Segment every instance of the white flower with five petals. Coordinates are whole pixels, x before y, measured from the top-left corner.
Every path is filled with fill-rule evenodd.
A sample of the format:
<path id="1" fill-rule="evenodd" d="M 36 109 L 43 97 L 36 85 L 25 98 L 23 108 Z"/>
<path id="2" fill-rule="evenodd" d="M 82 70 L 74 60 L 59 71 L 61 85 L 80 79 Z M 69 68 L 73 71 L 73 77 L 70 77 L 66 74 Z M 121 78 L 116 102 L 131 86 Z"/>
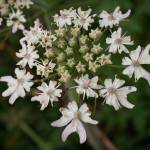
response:
<path id="1" fill-rule="evenodd" d="M 96 83 L 98 82 L 98 78 L 97 76 L 90 79 L 88 75 L 85 75 L 78 79 L 75 79 L 75 82 L 79 85 L 74 87 L 76 87 L 76 92 L 79 94 L 83 94 L 83 99 L 85 98 L 85 94 L 89 99 L 89 97 L 93 97 L 97 98 L 98 96 L 97 92 L 94 91 L 100 89 L 100 86 Z"/>
<path id="2" fill-rule="evenodd" d="M 59 86 L 56 81 L 50 81 L 48 86 L 44 81 L 41 85 L 42 86 L 37 87 L 37 89 L 41 91 L 38 96 L 31 97 L 33 98 L 30 100 L 35 101 L 39 101 L 41 105 L 41 110 L 43 110 L 48 106 L 49 102 L 50 101 L 53 106 L 53 102 L 56 101 L 58 101 L 58 97 L 61 97 L 62 90 L 61 89 L 57 89 Z"/>
<path id="3" fill-rule="evenodd" d="M 23 68 L 28 64 L 30 68 L 33 68 L 33 66 L 36 66 L 36 59 L 40 58 L 39 57 L 38 53 L 37 55 L 37 50 L 33 50 L 36 48 L 34 46 L 30 46 L 30 45 L 27 46 L 23 45 L 22 49 L 18 50 L 20 51 L 16 53 L 16 55 L 18 58 L 22 58 L 17 64 L 17 65 L 21 65 Z"/>
<path id="4" fill-rule="evenodd" d="M 131 38 L 132 37 L 128 36 L 123 35 L 122 37 L 122 29 L 120 28 L 118 28 L 118 30 L 113 32 L 111 36 L 111 38 L 107 38 L 106 41 L 107 44 L 110 44 L 109 48 L 109 52 L 113 53 L 117 53 L 117 50 L 120 54 L 121 53 L 124 51 L 125 53 L 129 53 L 129 52 L 125 45 L 132 45 L 134 44 L 132 40 L 131 42 Z"/>
<path id="5" fill-rule="evenodd" d="M 2 95 L 4 97 L 11 96 L 8 103 L 13 104 L 18 97 L 23 97 L 21 98 L 25 97 L 25 91 L 30 92 L 30 89 L 33 84 L 34 83 L 30 80 L 33 78 L 33 74 L 32 76 L 28 71 L 27 74 L 25 70 L 20 70 L 17 68 L 16 67 L 15 72 L 17 78 L 16 79 L 11 76 L 5 76 L 0 78 L 0 81 L 5 82 L 7 82 L 8 88 L 8 89 L 3 92 Z"/>
<path id="6" fill-rule="evenodd" d="M 90 24 L 94 22 L 94 21 L 93 17 L 96 15 L 90 15 L 92 11 L 92 9 L 89 9 L 86 11 L 81 10 L 80 6 L 77 11 L 77 16 L 75 20 L 74 21 L 75 26 L 83 27 L 85 30 L 88 30 L 88 27 L 92 25 Z"/>
<path id="7" fill-rule="evenodd" d="M 9 14 L 9 17 L 7 21 L 7 26 L 9 26 L 7 27 L 12 26 L 12 33 L 16 33 L 18 29 L 21 30 L 25 29 L 24 28 L 23 22 L 24 24 L 26 21 L 26 20 L 23 14 L 21 13 L 23 12 L 18 9 L 16 12 L 14 10 L 13 12 Z"/>
<path id="8" fill-rule="evenodd" d="M 122 80 L 115 78 L 115 79 L 113 82 L 112 79 L 106 79 L 104 82 L 104 86 L 100 91 L 100 96 L 101 96 L 106 99 L 105 100 L 106 104 L 113 106 L 115 109 L 116 110 L 117 110 L 123 106 L 127 108 L 131 109 L 135 106 L 134 105 L 130 103 L 127 99 L 127 95 L 132 92 L 136 91 L 136 88 L 132 86 L 128 86 L 122 87 L 126 81 Z"/>
<path id="9" fill-rule="evenodd" d="M 145 49 L 142 50 L 141 46 L 138 46 L 136 50 L 130 52 L 129 56 L 131 57 L 127 57 L 123 58 L 122 63 L 122 65 L 127 66 L 123 71 L 123 74 L 127 75 L 131 78 L 133 75 L 134 73 L 135 80 L 140 80 L 138 79 L 143 78 L 148 81 L 149 85 L 150 83 L 150 73 L 143 68 L 142 65 L 146 64 L 150 64 L 150 44 L 146 46 Z"/>
<path id="10" fill-rule="evenodd" d="M 52 123 L 51 125 L 55 127 L 62 127 L 67 125 L 67 126 L 64 130 L 62 134 L 62 140 L 65 142 L 68 137 L 71 133 L 76 132 L 79 134 L 80 142 L 80 143 L 84 143 L 86 140 L 87 135 L 82 122 L 87 123 L 94 124 L 98 124 L 98 122 L 97 121 L 90 118 L 91 114 L 88 107 L 86 103 L 82 104 L 80 108 L 79 109 L 75 101 L 73 101 L 68 104 L 67 108 L 61 108 L 60 111 L 62 113 L 62 117 L 58 120 L 53 122 Z"/>
<path id="11" fill-rule="evenodd" d="M 65 26 L 65 28 L 68 24 L 70 26 L 72 23 L 72 19 L 76 17 L 76 11 L 72 8 L 69 9 L 67 10 L 68 9 L 60 10 L 60 14 L 59 15 L 57 14 L 54 15 L 54 21 L 57 25 L 57 26 L 61 28 Z"/>
<path id="12" fill-rule="evenodd" d="M 100 22 L 99 20 L 100 27 L 104 28 L 102 27 L 108 27 L 112 28 L 114 24 L 115 25 L 119 25 L 119 22 L 125 19 L 130 15 L 131 11 L 132 10 L 128 10 L 124 15 L 120 10 L 120 7 L 119 6 L 115 8 L 114 12 L 110 13 L 109 13 L 106 11 L 102 11 L 99 17 L 100 17 Z"/>
<path id="13" fill-rule="evenodd" d="M 42 36 L 43 31 L 42 26 L 42 25 L 39 20 L 40 19 L 36 19 L 34 22 L 34 26 L 29 28 L 31 29 L 29 30 L 23 30 L 24 37 L 20 39 L 20 43 L 22 46 L 25 45 L 33 45 L 37 44 Z"/>

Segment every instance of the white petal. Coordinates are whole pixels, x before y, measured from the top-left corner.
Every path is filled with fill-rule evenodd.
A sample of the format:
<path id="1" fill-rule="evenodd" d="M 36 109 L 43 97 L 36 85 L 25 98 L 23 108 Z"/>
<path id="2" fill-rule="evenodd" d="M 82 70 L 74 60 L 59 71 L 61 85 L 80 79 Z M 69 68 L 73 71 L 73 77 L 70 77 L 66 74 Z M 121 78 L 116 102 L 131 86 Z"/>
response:
<path id="1" fill-rule="evenodd" d="M 106 88 L 112 87 L 112 79 L 105 79 L 104 84 Z"/>
<path id="2" fill-rule="evenodd" d="M 1 94 L 3 95 L 1 96 L 6 97 L 10 95 L 15 92 L 16 88 L 14 87 L 10 87 Z"/>
<path id="3" fill-rule="evenodd" d="M 125 97 L 124 99 L 120 99 L 120 101 L 118 101 L 122 104 L 121 105 L 127 108 L 131 109 L 135 106 L 129 102 Z"/>
<path id="4" fill-rule="evenodd" d="M 130 58 L 126 57 L 125 56 L 122 60 L 122 65 L 131 65 L 132 64 L 132 60 Z"/>
<path id="5" fill-rule="evenodd" d="M 134 67 L 134 72 L 135 80 L 139 80 L 142 76 L 144 79 L 144 76 L 145 72 L 144 74 L 145 70 L 140 66 L 138 67 Z"/>
<path id="6" fill-rule="evenodd" d="M 3 76 L 5 77 L 2 77 L 1 76 L 0 81 L 4 82 L 8 82 L 8 83 L 15 80 L 12 76 Z"/>
<path id="7" fill-rule="evenodd" d="M 99 89 L 100 88 L 97 84 L 98 80 L 98 76 L 96 76 L 92 78 L 89 86 L 94 89 Z"/>
<path id="8" fill-rule="evenodd" d="M 82 123 L 78 120 L 77 128 L 77 132 L 79 135 L 80 140 L 80 144 L 84 143 L 86 140 L 86 136 L 87 138 L 86 132 L 84 128 Z"/>
<path id="9" fill-rule="evenodd" d="M 86 103 L 82 104 L 82 105 L 79 109 L 80 112 L 83 113 L 87 112 L 89 109 Z"/>
<path id="10" fill-rule="evenodd" d="M 113 82 L 113 86 L 116 88 L 118 88 L 122 86 L 122 84 L 123 86 L 125 82 L 126 81 L 115 78 L 115 80 Z"/>
<path id="11" fill-rule="evenodd" d="M 98 124 L 98 121 L 91 119 L 89 115 L 85 114 L 82 114 L 81 116 L 81 120 L 86 123 L 94 124 Z"/>
<path id="12" fill-rule="evenodd" d="M 11 104 L 15 104 L 14 103 L 18 97 L 17 93 L 14 93 L 9 99 L 9 103 Z"/>
<path id="13" fill-rule="evenodd" d="M 115 95 L 115 94 L 111 95 L 110 95 L 106 97 L 106 104 L 113 106 L 115 109 L 116 110 L 117 110 L 121 107 L 116 96 Z"/>
<path id="14" fill-rule="evenodd" d="M 150 86 L 150 73 L 143 68 L 142 69 L 143 78 L 148 81 L 148 82 Z"/>
<path id="15" fill-rule="evenodd" d="M 76 112 L 78 111 L 78 107 L 76 102 L 74 101 L 73 101 L 69 103 L 68 106 L 68 107 L 71 111 Z"/>
<path id="16" fill-rule="evenodd" d="M 72 121 L 64 130 L 62 134 L 62 139 L 64 143 L 68 137 L 71 133 L 76 132 L 77 128 L 77 122 L 74 120 L 72 120 Z"/>
<path id="17" fill-rule="evenodd" d="M 139 57 L 141 52 L 141 47 L 139 45 L 136 50 L 132 51 L 131 50 L 130 56 L 132 60 L 138 60 Z"/>
<path id="18" fill-rule="evenodd" d="M 60 119 L 55 121 L 51 123 L 52 126 L 57 127 L 61 127 L 67 125 L 71 120 L 71 118 L 62 116 Z"/>
<path id="19" fill-rule="evenodd" d="M 132 77 L 135 70 L 133 66 L 128 66 L 130 67 L 125 68 L 122 73 L 125 75 L 128 75 L 130 79 Z"/>
<path id="20" fill-rule="evenodd" d="M 106 97 L 105 96 L 107 92 L 107 89 L 102 89 L 99 91 L 99 95 L 102 97 Z"/>
<path id="21" fill-rule="evenodd" d="M 118 88 L 118 93 L 120 90 L 122 96 L 122 93 L 126 93 L 124 94 L 126 95 L 132 92 L 138 91 L 137 90 L 137 88 L 133 86 L 125 86 L 127 87 L 123 87 L 119 89 Z M 125 96 L 125 97 L 126 97 L 127 96 Z"/>
<path id="22" fill-rule="evenodd" d="M 44 92 L 47 88 L 48 90 L 48 85 L 44 82 L 40 85 L 42 86 L 37 87 L 37 89 Z"/>
<path id="23" fill-rule="evenodd" d="M 146 47 L 142 52 L 139 60 L 140 64 L 150 64 L 150 44 L 146 46 Z"/>
<path id="24" fill-rule="evenodd" d="M 88 97 L 93 97 L 97 98 L 98 96 L 98 95 L 95 91 L 90 88 L 89 87 L 86 91 L 87 98 Z"/>

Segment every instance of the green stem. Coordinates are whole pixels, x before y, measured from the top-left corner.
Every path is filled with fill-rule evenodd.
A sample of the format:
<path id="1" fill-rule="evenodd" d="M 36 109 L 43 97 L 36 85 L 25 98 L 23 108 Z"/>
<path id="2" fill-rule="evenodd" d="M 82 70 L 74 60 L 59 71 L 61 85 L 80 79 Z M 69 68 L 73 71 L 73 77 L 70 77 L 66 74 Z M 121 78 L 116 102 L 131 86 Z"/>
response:
<path id="1" fill-rule="evenodd" d="M 30 127 L 25 124 L 25 122 L 21 121 L 19 124 L 20 129 L 34 141 L 38 146 L 41 150 L 50 150 L 53 149 L 49 146 L 50 144 L 49 145 L 42 140 Z"/>
<path id="2" fill-rule="evenodd" d="M 94 106 L 93 115 L 95 115 L 96 111 L 97 102 L 96 97 L 94 101 Z"/>
<path id="3" fill-rule="evenodd" d="M 113 65 L 107 65 L 108 67 L 117 68 L 125 68 L 125 66 Z"/>

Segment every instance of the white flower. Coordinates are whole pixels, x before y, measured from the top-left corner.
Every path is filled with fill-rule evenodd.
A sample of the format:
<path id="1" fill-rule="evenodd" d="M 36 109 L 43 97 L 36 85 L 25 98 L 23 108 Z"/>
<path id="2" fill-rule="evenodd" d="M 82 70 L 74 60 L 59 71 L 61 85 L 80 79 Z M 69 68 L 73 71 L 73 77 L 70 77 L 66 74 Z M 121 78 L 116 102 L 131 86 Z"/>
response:
<path id="1" fill-rule="evenodd" d="M 85 68 L 86 66 L 79 61 L 79 62 L 76 66 L 77 73 L 78 72 L 85 72 Z"/>
<path id="2" fill-rule="evenodd" d="M 23 8 L 26 7 L 28 9 L 31 7 L 29 6 L 34 4 L 33 3 L 31 0 L 17 0 L 19 6 Z"/>
<path id="3" fill-rule="evenodd" d="M 113 32 L 111 36 L 111 38 L 107 38 L 106 41 L 107 44 L 110 44 L 109 48 L 109 52 L 113 53 L 117 53 L 117 50 L 120 54 L 121 53 L 124 51 L 125 53 L 129 53 L 129 52 L 125 45 L 132 45 L 134 44 L 132 40 L 131 42 L 131 37 L 129 36 L 125 36 L 123 35 L 122 37 L 122 29 L 120 28 L 118 28 L 118 30 Z"/>
<path id="4" fill-rule="evenodd" d="M 52 47 L 52 42 L 56 40 L 56 37 L 53 35 L 52 35 L 50 31 L 44 30 L 43 30 L 41 34 L 40 41 L 41 46 L 44 48 Z"/>
<path id="5" fill-rule="evenodd" d="M 86 53 L 83 57 L 84 60 L 88 62 L 93 60 L 93 53 Z"/>
<path id="6" fill-rule="evenodd" d="M 5 82 L 7 82 L 7 84 L 9 88 L 2 93 L 3 98 L 4 97 L 11 96 L 8 103 L 13 104 L 18 97 L 25 97 L 25 91 L 30 92 L 30 89 L 33 84 L 34 83 L 30 80 L 33 78 L 33 74 L 32 76 L 28 71 L 27 74 L 25 70 L 20 70 L 17 68 L 16 67 L 15 72 L 17 78 L 16 79 L 11 76 L 5 76 L 0 78 L 0 81 Z"/>
<path id="7" fill-rule="evenodd" d="M 95 60 L 94 62 L 90 61 L 89 62 L 89 68 L 88 69 L 93 72 L 95 73 L 96 72 L 98 67 L 100 67 L 100 66 Z"/>
<path id="8" fill-rule="evenodd" d="M 93 17 L 96 15 L 90 15 L 92 11 L 92 9 L 88 9 L 87 11 L 82 11 L 80 7 L 79 7 L 77 11 L 77 17 L 74 21 L 75 26 L 83 27 L 85 30 L 88 30 L 88 27 L 92 25 L 90 24 L 94 22 L 94 21 Z"/>
<path id="9" fill-rule="evenodd" d="M 36 63 L 37 71 L 37 75 L 40 75 L 45 77 L 48 78 L 49 74 L 53 72 L 56 65 L 56 64 L 51 61 L 47 60 L 49 59 L 44 59 L 46 60 L 42 61 L 42 64 L 38 62 Z"/>
<path id="10" fill-rule="evenodd" d="M 91 49 L 91 52 L 95 54 L 101 53 L 100 52 L 104 49 L 98 44 L 96 45 L 95 43 Z"/>
<path id="11" fill-rule="evenodd" d="M 75 62 L 74 58 L 71 58 L 67 60 L 67 65 L 72 68 L 75 64 Z"/>
<path id="12" fill-rule="evenodd" d="M 17 9 L 19 8 L 22 9 L 26 7 L 28 9 L 31 7 L 29 6 L 34 4 L 33 3 L 31 0 L 8 0 L 9 5 L 11 5 Z"/>
<path id="13" fill-rule="evenodd" d="M 61 76 L 59 80 L 61 82 L 67 82 L 71 77 L 71 76 L 68 70 L 66 70 L 60 74 Z"/>
<path id="14" fill-rule="evenodd" d="M 25 46 L 27 42 L 28 45 L 33 45 L 38 43 L 40 38 L 41 38 L 43 30 L 42 27 L 41 23 L 40 23 L 39 19 L 36 19 L 34 22 L 34 26 L 29 28 L 31 29 L 29 30 L 23 30 L 24 37 L 22 39 L 21 37 L 20 43 L 23 47 L 24 44 Z"/>
<path id="15" fill-rule="evenodd" d="M 79 134 L 80 142 L 81 144 L 85 142 L 86 140 L 87 135 L 82 122 L 87 123 L 94 124 L 98 124 L 98 122 L 97 121 L 90 118 L 91 114 L 88 107 L 86 103 L 82 104 L 80 108 L 78 110 L 78 107 L 75 101 L 69 103 L 67 108 L 61 108 L 60 111 L 62 113 L 62 117 L 60 119 L 53 122 L 52 123 L 51 125 L 55 127 L 61 127 L 66 126 L 62 134 L 62 140 L 65 142 L 68 137 L 71 133 L 76 132 Z"/>
<path id="16" fill-rule="evenodd" d="M 106 11 L 102 11 L 99 17 L 101 18 L 99 22 L 101 28 L 102 27 L 108 27 L 108 25 L 111 29 L 113 26 L 114 25 L 119 25 L 119 22 L 125 19 L 130 15 L 131 11 L 132 10 L 128 10 L 124 15 L 120 10 L 120 7 L 116 7 L 113 13 L 109 13 Z"/>
<path id="17" fill-rule="evenodd" d="M 60 10 L 60 15 L 56 14 L 55 16 L 54 14 L 54 21 L 57 25 L 57 26 L 61 28 L 67 25 L 71 26 L 70 25 L 72 24 L 72 18 L 76 17 L 76 13 L 74 9 L 72 8 L 68 9 L 70 10 L 64 9 L 65 10 Z"/>
<path id="18" fill-rule="evenodd" d="M 109 64 L 112 64 L 111 58 L 111 54 L 107 55 L 103 54 L 99 57 L 97 57 L 96 62 L 97 62 L 102 66 Z"/>
<path id="19" fill-rule="evenodd" d="M 83 76 L 78 79 L 75 79 L 75 82 L 79 85 L 74 87 L 76 87 L 76 92 L 79 94 L 83 94 L 83 98 L 84 100 L 86 94 L 87 98 L 92 97 L 93 97 L 97 98 L 98 96 L 98 95 L 94 90 L 100 89 L 100 86 L 96 83 L 98 82 L 98 78 L 97 76 L 90 79 L 88 75 L 87 74 Z"/>
<path id="20" fill-rule="evenodd" d="M 141 46 L 138 46 L 136 50 L 132 51 L 131 52 L 129 56 L 131 57 L 127 57 L 123 58 L 122 62 L 122 66 L 123 65 L 127 66 L 127 68 L 123 70 L 123 74 L 127 75 L 131 78 L 133 75 L 134 73 L 135 80 L 140 80 L 138 79 L 143 78 L 148 81 L 149 85 L 150 83 L 150 73 L 145 70 L 142 66 L 144 64 L 150 64 L 150 44 L 146 46 L 145 49 L 142 50 Z"/>
<path id="21" fill-rule="evenodd" d="M 23 68 L 28 64 L 30 68 L 34 68 L 32 67 L 36 65 L 36 63 L 35 62 L 38 57 L 39 59 L 39 55 L 37 54 L 37 50 L 33 50 L 36 48 L 33 46 L 28 46 L 30 45 L 26 46 L 23 46 L 22 49 L 21 48 L 17 54 L 16 52 L 16 56 L 19 58 L 23 58 L 17 63 L 17 65 L 21 65 Z"/>
<path id="22" fill-rule="evenodd" d="M 23 22 L 24 24 L 26 22 L 26 18 L 25 20 L 24 15 L 21 14 L 23 13 L 19 10 L 16 11 L 18 12 L 13 11 L 13 12 L 9 14 L 9 17 L 7 21 L 7 26 L 12 26 L 12 32 L 15 33 L 19 28 L 19 30 L 23 30 L 24 28 Z"/>
<path id="23" fill-rule="evenodd" d="M 1 17 L 0 19 L 0 27 L 2 24 L 3 19 Z"/>
<path id="24" fill-rule="evenodd" d="M 98 39 L 100 39 L 98 38 L 102 35 L 102 31 L 98 28 L 94 29 L 96 30 L 92 30 L 92 28 L 90 34 L 89 32 L 89 37 L 95 40 Z"/>
<path id="25" fill-rule="evenodd" d="M 38 96 L 36 96 L 32 97 L 31 101 L 39 101 L 41 105 L 41 110 L 44 110 L 48 105 L 50 100 L 52 106 L 54 101 L 58 101 L 58 97 L 61 97 L 62 90 L 61 89 L 57 89 L 59 86 L 56 81 L 50 81 L 49 84 L 48 86 L 44 81 L 41 85 L 42 86 L 37 87 L 37 89 L 41 91 Z"/>
<path id="26" fill-rule="evenodd" d="M 134 105 L 130 103 L 127 99 L 127 95 L 132 92 L 136 91 L 136 88 L 132 86 L 128 86 L 122 87 L 126 81 L 122 80 L 115 78 L 115 79 L 113 82 L 112 79 L 106 79 L 104 82 L 104 86 L 100 91 L 100 96 L 104 97 L 105 99 L 106 104 L 111 105 L 116 109 L 114 110 L 117 110 L 123 106 L 127 108 L 131 109 L 135 106 Z"/>
<path id="27" fill-rule="evenodd" d="M 7 15 L 9 11 L 9 5 L 4 1 L 6 0 L 0 0 L 0 12 L 1 16 Z"/>

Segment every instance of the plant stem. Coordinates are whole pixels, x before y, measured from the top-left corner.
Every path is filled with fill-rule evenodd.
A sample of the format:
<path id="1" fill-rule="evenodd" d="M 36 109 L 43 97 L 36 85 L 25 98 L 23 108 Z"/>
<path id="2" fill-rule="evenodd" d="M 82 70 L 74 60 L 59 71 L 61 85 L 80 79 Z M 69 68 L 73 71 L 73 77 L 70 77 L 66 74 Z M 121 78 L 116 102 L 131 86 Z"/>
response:
<path id="1" fill-rule="evenodd" d="M 41 150 L 52 150 L 52 149 L 49 145 L 51 144 L 48 144 L 41 139 L 27 124 L 25 122 L 21 121 L 18 125 L 22 131 L 32 139 L 38 146 Z"/>

